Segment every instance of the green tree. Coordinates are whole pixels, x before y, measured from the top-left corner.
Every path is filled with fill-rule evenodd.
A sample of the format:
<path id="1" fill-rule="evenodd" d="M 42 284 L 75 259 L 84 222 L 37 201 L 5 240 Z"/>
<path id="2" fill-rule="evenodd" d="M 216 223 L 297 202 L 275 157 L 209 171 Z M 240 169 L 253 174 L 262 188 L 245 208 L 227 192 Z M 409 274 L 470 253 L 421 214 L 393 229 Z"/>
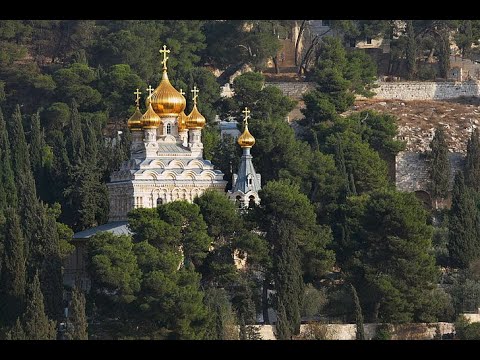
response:
<path id="1" fill-rule="evenodd" d="M 477 192 L 480 192 L 480 184 L 478 184 L 478 176 L 480 176 L 480 129 L 474 129 L 467 143 L 467 152 L 465 160 L 465 166 L 464 173 L 465 185 L 471 188 Z"/>
<path id="2" fill-rule="evenodd" d="M 211 314 L 211 325 L 209 328 L 209 333 L 208 337 L 214 340 L 231 340 L 238 339 L 238 331 L 235 323 L 235 319 L 231 304 L 228 298 L 228 295 L 225 289 L 217 288 L 209 288 L 205 293 L 205 302 Z"/>
<path id="3" fill-rule="evenodd" d="M 427 223 L 427 215 L 421 204 L 412 193 L 405 193 L 392 190 L 381 190 L 351 201 L 348 219 L 352 233 L 353 249 L 347 250 L 354 256 L 341 267 L 359 292 L 360 300 L 373 321 L 405 322 L 426 320 L 431 321 L 434 317 L 430 308 L 438 275 L 435 260 L 430 250 L 431 246 L 432 229 Z"/>
<path id="4" fill-rule="evenodd" d="M 74 340 L 88 340 L 87 321 L 85 311 L 85 297 L 82 291 L 76 286 L 73 290 L 72 294 L 71 311 L 69 315 L 70 319 L 69 324 L 70 326 L 67 330 L 67 335 L 69 339 Z"/>
<path id="5" fill-rule="evenodd" d="M 407 42 L 406 47 L 406 55 L 407 75 L 408 79 L 415 80 L 417 69 L 416 63 L 417 47 L 417 43 L 415 37 L 415 33 L 412 20 L 407 20 L 406 29 Z"/>
<path id="6" fill-rule="evenodd" d="M 3 114 L 0 108 L 0 214 L 9 205 L 7 204 L 13 205 L 17 203 L 17 194 L 14 179 L 14 173 L 12 167 L 10 144 L 6 127 L 6 123 L 3 117 Z"/>
<path id="7" fill-rule="evenodd" d="M 22 327 L 20 320 L 21 319 L 17 317 L 15 324 L 7 334 L 7 340 L 26 340 L 24 331 Z"/>
<path id="8" fill-rule="evenodd" d="M 21 225 L 27 241 L 27 251 L 26 255 L 28 259 L 28 248 L 31 246 L 32 238 L 36 231 L 38 222 L 37 215 L 38 199 L 37 199 L 35 182 L 31 168 L 28 149 L 22 122 L 22 116 L 20 112 L 20 108 L 18 104 L 12 117 L 12 121 L 8 122 L 10 126 L 9 131 L 12 159 L 12 167 L 14 171 L 15 180 L 17 188 L 19 216 L 22 220 Z"/>
<path id="9" fill-rule="evenodd" d="M 430 144 L 431 151 L 430 156 L 431 160 L 430 173 L 431 183 L 432 181 L 431 190 L 431 194 L 435 199 L 442 198 L 447 198 L 450 186 L 450 174 L 451 174 L 449 157 L 448 156 L 448 149 L 443 128 L 437 127 L 435 131 L 435 134 Z"/>
<path id="10" fill-rule="evenodd" d="M 333 263 L 332 252 L 325 250 L 326 243 L 319 234 L 319 228 L 315 221 L 316 217 L 313 207 L 306 196 L 299 192 L 299 188 L 286 181 L 271 181 L 264 187 L 259 195 L 262 200 L 262 214 L 261 227 L 266 233 L 266 238 L 272 247 L 273 271 L 274 286 L 276 290 L 276 307 L 278 316 L 277 331 L 277 337 L 281 339 L 287 339 L 299 333 L 300 319 L 300 311 L 303 299 L 302 258 L 303 254 L 303 262 L 308 262 L 313 258 L 321 263 L 317 271 L 326 271 Z M 312 258 L 310 248 L 316 249 Z"/>
<path id="11" fill-rule="evenodd" d="M 106 290 L 111 291 L 114 295 L 110 297 L 114 304 L 123 302 L 128 303 L 135 299 L 135 293 L 140 289 L 141 272 L 138 266 L 137 259 L 133 251 L 133 245 L 130 236 L 124 235 L 116 236 L 107 232 L 101 232 L 92 237 L 89 242 L 88 252 L 89 264 L 89 270 L 92 275 L 92 288 L 98 291 Z"/>
<path id="12" fill-rule="evenodd" d="M 14 208 L 8 206 L 4 211 L 6 221 L 2 228 L 4 235 L 2 237 L 3 247 L 3 256 L 1 260 L 2 266 L 0 288 L 0 306 L 2 307 L 1 316 L 2 320 L 7 323 L 11 323 L 18 317 L 22 310 L 25 299 L 26 274 L 24 248 L 24 238 L 21 229 L 19 216 Z"/>
<path id="13" fill-rule="evenodd" d="M 85 156 L 85 143 L 83 135 L 81 120 L 78 110 L 78 106 L 75 100 L 72 100 L 70 111 L 70 117 L 69 130 L 67 139 L 68 147 L 69 158 L 72 164 L 77 164 L 83 160 Z"/>
<path id="14" fill-rule="evenodd" d="M 360 303 L 355 287 L 351 284 L 351 289 L 354 305 L 355 303 L 355 310 L 356 332 L 356 340 L 365 340 L 363 317 L 362 311 Z"/>
<path id="15" fill-rule="evenodd" d="M 56 327 L 55 322 L 49 319 L 45 313 L 43 300 L 43 295 L 40 288 L 40 283 L 38 274 L 37 273 L 29 287 L 29 290 L 27 294 L 26 309 L 22 317 L 23 321 L 23 327 L 25 334 L 25 339 L 30 340 L 54 340 L 56 337 Z"/>
<path id="16" fill-rule="evenodd" d="M 479 257 L 479 248 L 478 241 L 479 227 L 480 221 L 478 211 L 475 201 L 475 195 L 472 190 L 466 187 L 463 174 L 459 172 L 456 173 L 452 193 L 452 205 L 450 210 L 449 223 L 449 240 L 447 246 L 450 255 L 450 259 L 453 266 L 463 268 L 468 267 L 471 261 Z"/>

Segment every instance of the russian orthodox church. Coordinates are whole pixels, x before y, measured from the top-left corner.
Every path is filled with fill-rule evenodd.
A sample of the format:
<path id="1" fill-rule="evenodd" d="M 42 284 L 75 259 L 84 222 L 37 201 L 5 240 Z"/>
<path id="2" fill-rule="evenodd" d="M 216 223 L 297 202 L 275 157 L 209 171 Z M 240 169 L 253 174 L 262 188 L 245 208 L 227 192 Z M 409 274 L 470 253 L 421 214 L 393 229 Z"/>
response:
<path id="1" fill-rule="evenodd" d="M 192 90 L 193 108 L 189 115 L 185 115 L 186 99 L 182 90 L 177 91 L 169 81 L 167 70 L 168 50 L 165 45 L 160 52 L 163 56 L 163 74 L 159 85 L 154 89 L 149 85 L 145 113 L 140 112 L 140 90 L 136 89 L 136 110 L 127 123 L 132 136 L 130 151 L 130 159 L 122 163 L 119 170 L 113 172 L 107 185 L 109 193 L 110 210 L 108 223 L 76 233 L 73 238 L 77 248 L 65 265 L 64 283 L 73 284 L 76 279 L 88 279 L 85 268 L 85 248 L 87 239 L 101 231 L 108 231 L 117 235 L 130 234 L 127 224 L 127 213 L 136 208 L 154 208 L 162 204 L 178 200 L 184 200 L 190 202 L 210 189 L 224 193 L 227 182 L 221 170 L 216 170 L 211 162 L 203 158 L 202 130 L 207 122 L 197 107 L 199 89 L 195 86 Z M 245 108 L 245 129 L 238 139 L 238 144 L 244 149 L 238 172 L 233 178 L 233 189 L 226 194 L 241 207 L 248 207 L 259 203 L 258 191 L 261 187 L 261 176 L 254 171 L 250 149 L 256 142 L 248 129 L 249 109 Z M 83 284 L 87 289 L 89 284 Z"/>
<path id="2" fill-rule="evenodd" d="M 193 91 L 193 108 L 188 117 L 184 112 L 186 101 L 182 91 L 177 91 L 170 83 L 167 72 L 168 51 L 164 45 L 163 51 L 163 73 L 161 81 L 156 90 L 148 89 L 150 93 L 146 99 L 146 112 L 142 115 L 139 109 L 139 92 L 137 88 L 137 109 L 127 122 L 132 135 L 132 141 L 130 151 L 130 159 L 122 164 L 119 170 L 112 173 L 108 184 L 110 207 L 109 221 L 127 221 L 127 213 L 137 207 L 152 208 L 162 204 L 177 200 L 185 200 L 190 202 L 208 189 L 224 192 L 227 181 L 223 179 L 224 174 L 219 170 L 215 170 L 213 164 L 208 160 L 203 159 L 203 146 L 201 136 L 202 129 L 207 121 L 197 109 L 198 90 L 195 85 Z"/>

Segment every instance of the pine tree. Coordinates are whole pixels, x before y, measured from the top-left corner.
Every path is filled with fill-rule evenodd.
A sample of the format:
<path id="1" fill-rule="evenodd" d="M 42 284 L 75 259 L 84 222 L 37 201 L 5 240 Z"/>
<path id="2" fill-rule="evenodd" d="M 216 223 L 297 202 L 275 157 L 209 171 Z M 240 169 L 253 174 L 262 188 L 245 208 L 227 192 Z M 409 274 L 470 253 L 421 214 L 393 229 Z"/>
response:
<path id="1" fill-rule="evenodd" d="M 478 193 L 480 190 L 480 139 L 480 129 L 476 128 L 472 133 L 470 138 L 467 144 L 467 152 L 465 162 L 465 168 L 464 175 L 465 185 L 473 189 Z"/>
<path id="2" fill-rule="evenodd" d="M 12 168 L 10 144 L 6 127 L 6 123 L 3 117 L 2 111 L 0 108 L 0 218 L 1 216 L 1 212 L 8 206 L 14 206 L 17 202 L 17 194 L 14 179 L 14 173 Z"/>
<path id="3" fill-rule="evenodd" d="M 50 320 L 45 313 L 43 293 L 41 292 L 39 276 L 37 272 L 34 277 L 33 282 L 30 284 L 27 299 L 27 304 L 25 312 L 23 315 L 23 327 L 25 334 L 25 338 L 28 340 L 54 340 L 56 337 L 56 326 L 54 321 Z"/>
<path id="4" fill-rule="evenodd" d="M 85 297 L 82 291 L 76 286 L 73 290 L 72 295 L 72 300 L 70 308 L 70 326 L 67 330 L 67 337 L 71 340 L 88 340 L 87 326 L 87 321 L 85 311 Z"/>
<path id="5" fill-rule="evenodd" d="M 355 309 L 356 334 L 356 340 L 365 340 L 364 327 L 363 316 L 361 307 L 359 299 L 355 288 L 352 283 L 351 287 L 352 295 L 354 301 Z"/>
<path id="6" fill-rule="evenodd" d="M 449 223 L 449 238 L 447 246 L 449 252 L 452 265 L 461 268 L 467 268 L 472 260 L 478 258 L 480 254 L 479 221 L 480 221 L 479 214 L 475 201 L 475 196 L 472 190 L 465 186 L 464 179 L 462 172 L 457 172 L 454 182 L 452 193 L 452 205 L 450 210 Z"/>
<path id="7" fill-rule="evenodd" d="M 451 174 L 450 167 L 450 163 L 448 155 L 448 147 L 446 143 L 444 129 L 441 127 L 436 127 L 435 134 L 430 144 L 431 151 L 430 155 L 431 159 L 430 173 L 431 185 L 431 194 L 434 199 L 443 198 L 447 197 L 450 185 L 450 178 Z"/>
<path id="8" fill-rule="evenodd" d="M 416 58 L 417 48 L 414 30 L 413 24 L 413 20 L 407 20 L 406 28 L 407 36 L 406 56 L 407 64 L 407 73 L 408 79 L 415 79 L 417 70 L 416 63 Z"/>
<path id="9" fill-rule="evenodd" d="M 25 268 L 24 245 L 24 241 L 20 225 L 19 217 L 14 208 L 9 207 L 5 211 L 6 222 L 5 227 L 4 252 L 0 286 L 0 317 L 9 322 L 14 320 L 21 313 L 25 295 L 25 279 L 26 273 Z"/>

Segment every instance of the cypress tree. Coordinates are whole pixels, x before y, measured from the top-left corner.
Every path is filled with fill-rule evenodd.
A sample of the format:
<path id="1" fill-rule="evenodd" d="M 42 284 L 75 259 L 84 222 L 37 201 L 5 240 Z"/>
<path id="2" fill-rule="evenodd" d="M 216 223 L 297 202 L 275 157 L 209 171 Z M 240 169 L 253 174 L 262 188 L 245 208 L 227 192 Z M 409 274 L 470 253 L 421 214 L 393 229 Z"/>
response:
<path id="1" fill-rule="evenodd" d="M 455 177 L 452 193 L 452 204 L 449 217 L 449 238 L 447 246 L 449 252 L 452 265 L 461 268 L 467 268 L 472 260 L 476 259 L 480 254 L 479 233 L 479 215 L 475 200 L 475 196 L 472 190 L 465 186 L 463 173 L 459 171 Z"/>
<path id="2" fill-rule="evenodd" d="M 472 133 L 470 138 L 467 143 L 467 152 L 465 160 L 465 169 L 464 173 L 465 185 L 473 189 L 478 193 L 480 190 L 480 139 L 480 129 L 476 128 Z"/>
<path id="3" fill-rule="evenodd" d="M 431 189 L 431 194 L 434 199 L 443 198 L 447 197 L 450 185 L 450 178 L 451 174 L 450 167 L 450 163 L 448 155 L 448 147 L 446 143 L 444 129 L 441 127 L 436 127 L 435 134 L 430 144 L 431 151 L 430 155 L 431 161 L 430 169 Z"/>
<path id="4" fill-rule="evenodd" d="M 300 252 L 294 232 L 286 223 L 282 222 L 277 225 L 275 230 L 271 232 L 270 236 L 275 236 L 277 240 L 274 245 L 273 259 L 276 294 L 277 315 L 276 336 L 279 339 L 290 339 L 295 335 L 299 334 L 301 317 L 300 316 L 300 311 L 303 298 L 303 292 L 304 286 L 302 276 L 300 258 Z"/>
<path id="5" fill-rule="evenodd" d="M 38 202 L 36 193 L 35 182 L 31 168 L 28 149 L 22 122 L 22 118 L 19 105 L 17 105 L 9 125 L 9 135 L 12 157 L 12 164 L 17 187 L 19 215 L 22 220 L 21 224 L 26 241 L 26 256 L 28 259 L 28 250 L 32 241 L 33 235 L 36 233 L 38 220 Z"/>
<path id="6" fill-rule="evenodd" d="M 24 331 L 21 323 L 20 318 L 17 317 L 15 324 L 7 334 L 7 340 L 26 340 Z"/>
<path id="7" fill-rule="evenodd" d="M 42 156 L 43 150 L 45 146 L 45 140 L 43 136 L 44 135 L 41 128 L 39 112 L 36 113 L 31 116 L 31 122 L 30 145 L 30 162 L 36 178 L 38 179 L 38 175 L 40 174 L 40 170 L 43 166 Z"/>
<path id="8" fill-rule="evenodd" d="M 352 295 L 355 307 L 355 311 L 356 333 L 356 340 L 365 340 L 363 316 L 361 307 L 359 299 L 355 288 L 352 283 L 351 287 Z"/>
<path id="9" fill-rule="evenodd" d="M 54 340 L 56 337 L 56 326 L 54 321 L 50 320 L 45 313 L 43 293 L 41 292 L 39 276 L 37 272 L 34 277 L 33 282 L 30 284 L 27 299 L 27 305 L 23 318 L 25 337 L 28 340 Z"/>
<path id="10" fill-rule="evenodd" d="M 416 67 L 416 53 L 417 53 L 415 36 L 413 24 L 413 20 L 407 20 L 406 28 L 407 36 L 406 54 L 407 66 L 407 75 L 408 79 L 415 79 L 417 70 Z"/>
<path id="11" fill-rule="evenodd" d="M 14 173 L 12 168 L 10 144 L 7 131 L 6 125 L 1 108 L 0 109 L 0 217 L 3 210 L 9 205 L 14 206 L 17 202 L 17 194 L 14 179 Z"/>
<path id="12" fill-rule="evenodd" d="M 55 217 L 49 210 L 47 205 L 41 204 L 39 208 L 41 212 L 40 217 L 39 231 L 37 233 L 35 252 L 35 256 L 36 264 L 35 268 L 39 270 L 42 294 L 44 295 L 45 311 L 49 318 L 54 319 L 58 319 L 62 312 L 63 283 L 62 274 L 62 262 L 60 256 L 60 252 L 59 239 L 57 229 L 57 225 Z"/>
<path id="13" fill-rule="evenodd" d="M 450 70 L 450 43 L 449 34 L 450 32 L 448 28 L 441 30 L 440 34 L 439 45 L 439 52 L 438 56 L 439 60 L 439 76 L 446 79 L 448 75 L 448 71 Z"/>
<path id="14" fill-rule="evenodd" d="M 0 315 L 5 321 L 10 322 L 14 320 L 21 313 L 25 295 L 25 279 L 26 273 L 25 268 L 24 245 L 24 241 L 21 230 L 19 217 L 14 208 L 9 207 L 5 211 L 6 222 L 5 227 L 4 247 L 3 262 L 0 287 Z"/>
<path id="15" fill-rule="evenodd" d="M 67 337 L 71 340 L 88 340 L 87 325 L 85 310 L 85 297 L 82 291 L 76 286 L 74 287 L 72 294 L 72 300 L 70 308 L 70 321 L 71 327 L 68 328 L 67 333 Z"/>
<path id="16" fill-rule="evenodd" d="M 273 266 L 272 275 L 276 292 L 275 299 L 275 307 L 277 311 L 277 318 L 276 335 L 278 339 L 291 339 L 294 335 L 298 335 L 300 330 L 300 311 L 303 302 L 304 286 L 302 268 L 302 260 L 306 261 L 310 255 L 306 250 L 301 250 L 300 245 L 306 247 L 315 245 L 309 243 L 318 229 L 314 208 L 305 195 L 300 193 L 298 186 L 294 185 L 287 181 L 270 181 L 259 194 L 262 200 L 262 218 L 259 224 L 266 233 L 266 239 L 272 245 L 271 254 Z M 318 246 L 316 258 L 329 256 L 326 252 L 320 255 L 322 249 Z"/>
<path id="17" fill-rule="evenodd" d="M 85 143 L 83 135 L 80 115 L 78 111 L 78 106 L 75 100 L 73 98 L 71 105 L 70 114 L 69 135 L 67 141 L 68 145 L 69 159 L 72 164 L 78 164 L 84 159 L 85 155 Z"/>

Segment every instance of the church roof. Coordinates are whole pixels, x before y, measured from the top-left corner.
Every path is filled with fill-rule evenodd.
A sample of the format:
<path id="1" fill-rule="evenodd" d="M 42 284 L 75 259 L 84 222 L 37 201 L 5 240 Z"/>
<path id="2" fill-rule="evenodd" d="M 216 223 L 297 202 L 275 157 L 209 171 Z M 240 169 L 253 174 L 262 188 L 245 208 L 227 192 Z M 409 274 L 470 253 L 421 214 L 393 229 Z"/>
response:
<path id="1" fill-rule="evenodd" d="M 191 150 L 184 147 L 180 146 L 176 144 L 159 144 L 158 149 L 159 149 L 159 153 L 169 153 L 191 153 Z"/>
<path id="2" fill-rule="evenodd" d="M 239 191 L 245 194 L 250 191 L 257 192 L 261 190 L 261 186 L 259 178 L 256 173 L 252 161 L 252 157 L 249 153 L 247 154 L 244 153 L 241 159 L 240 165 L 238 170 L 237 177 L 235 184 L 232 190 L 232 193 Z M 248 180 L 251 179 L 251 181 Z"/>
<path id="3" fill-rule="evenodd" d="M 106 231 L 114 234 L 115 235 L 132 235 L 127 226 L 127 221 L 116 221 L 114 222 L 109 222 L 105 224 L 85 230 L 74 234 L 73 239 L 86 239 L 91 237 L 100 232 Z"/>

